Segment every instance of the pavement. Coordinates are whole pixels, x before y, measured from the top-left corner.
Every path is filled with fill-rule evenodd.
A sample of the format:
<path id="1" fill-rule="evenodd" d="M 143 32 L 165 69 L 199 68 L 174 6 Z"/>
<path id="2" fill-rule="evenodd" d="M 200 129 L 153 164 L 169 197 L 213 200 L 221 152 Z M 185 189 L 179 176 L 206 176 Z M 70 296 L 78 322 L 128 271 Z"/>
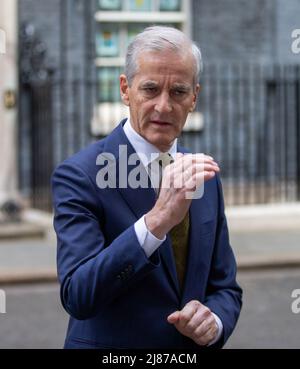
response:
<path id="1" fill-rule="evenodd" d="M 243 207 L 230 207 L 226 211 L 230 234 L 230 241 L 236 257 L 239 270 L 270 269 L 288 267 L 300 267 L 300 203 L 291 203 L 293 204 L 262 205 Z M 0 284 L 39 283 L 57 280 L 56 265 L 56 240 L 52 225 L 52 215 L 35 210 L 30 209 L 24 212 L 22 223 L 0 225 Z"/>

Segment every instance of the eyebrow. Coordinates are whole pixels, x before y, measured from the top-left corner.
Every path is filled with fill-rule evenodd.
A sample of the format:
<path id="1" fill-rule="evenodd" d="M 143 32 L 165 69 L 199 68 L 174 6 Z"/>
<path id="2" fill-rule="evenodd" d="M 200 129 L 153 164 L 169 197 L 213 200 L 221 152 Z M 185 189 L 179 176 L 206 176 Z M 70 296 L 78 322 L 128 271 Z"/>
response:
<path id="1" fill-rule="evenodd" d="M 172 86 L 172 90 L 177 89 L 179 89 L 185 91 L 189 91 L 191 88 L 191 86 L 187 84 L 181 83 L 176 83 Z M 160 85 L 157 82 L 153 81 L 146 81 L 142 83 L 140 87 L 143 88 L 150 88 L 157 87 Z"/>
<path id="2" fill-rule="evenodd" d="M 189 91 L 191 88 L 191 86 L 186 84 L 179 83 L 175 83 L 172 87 L 172 89 L 177 89 L 185 91 Z"/>
<path id="3" fill-rule="evenodd" d="M 154 81 L 146 81 L 142 83 L 140 87 L 143 88 L 153 87 L 157 87 L 158 85 L 158 83 Z"/>

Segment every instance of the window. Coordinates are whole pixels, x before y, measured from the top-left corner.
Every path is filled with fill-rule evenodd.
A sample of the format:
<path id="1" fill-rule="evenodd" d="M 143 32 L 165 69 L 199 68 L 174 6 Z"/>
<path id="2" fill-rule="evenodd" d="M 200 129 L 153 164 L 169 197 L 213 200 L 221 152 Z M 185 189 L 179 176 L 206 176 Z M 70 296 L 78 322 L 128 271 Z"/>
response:
<path id="1" fill-rule="evenodd" d="M 132 11 L 151 11 L 151 0 L 129 0 L 128 4 L 129 6 L 129 10 Z"/>
<path id="2" fill-rule="evenodd" d="M 105 24 L 100 27 L 96 35 L 96 47 L 97 55 L 101 57 L 119 56 L 120 52 L 119 37 L 119 29 L 118 25 L 110 24 Z"/>
<path id="3" fill-rule="evenodd" d="M 99 83 L 98 84 L 99 88 L 98 95 L 98 102 L 116 102 L 120 101 L 120 97 L 119 86 L 118 81 L 120 73 L 120 69 L 116 67 L 102 67 L 104 68 L 99 68 L 98 73 L 98 79 Z"/>
<path id="4" fill-rule="evenodd" d="M 155 10 L 162 11 L 179 11 L 183 2 L 186 1 L 176 0 L 122 0 L 124 1 L 118 0 L 98 0 L 98 10 L 111 11 L 116 11 L 114 10 L 123 11 L 157 11 Z"/>
<path id="5" fill-rule="evenodd" d="M 99 0 L 98 3 L 99 9 L 102 10 L 120 10 L 121 8 L 121 0 Z"/>
<path id="6" fill-rule="evenodd" d="M 188 23 L 189 5 L 189 0 L 98 0 L 95 18 L 97 22 L 96 33 L 96 53 L 97 57 L 95 61 L 98 70 L 97 74 L 98 78 L 98 102 L 92 124 L 92 132 L 96 135 L 104 135 L 109 133 L 119 122 L 123 117 L 128 115 L 127 109 L 121 102 L 119 88 L 119 76 L 122 72 L 125 61 L 125 55 L 127 47 L 134 37 L 146 27 L 155 24 L 163 24 L 179 28 L 188 33 L 189 33 Z"/>
<path id="7" fill-rule="evenodd" d="M 180 6 L 181 4 L 180 0 L 160 0 L 160 11 L 178 11 L 180 10 Z"/>

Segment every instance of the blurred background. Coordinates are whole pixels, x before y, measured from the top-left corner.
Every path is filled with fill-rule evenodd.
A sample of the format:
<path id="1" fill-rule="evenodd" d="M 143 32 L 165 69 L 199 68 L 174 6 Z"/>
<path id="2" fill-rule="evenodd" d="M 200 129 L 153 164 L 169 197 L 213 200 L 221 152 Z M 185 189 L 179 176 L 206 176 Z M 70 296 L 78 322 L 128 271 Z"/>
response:
<path id="1" fill-rule="evenodd" d="M 300 316 L 295 308 L 300 286 L 300 0 L 23 0 L 0 0 L 0 290 L 0 348 L 59 348 L 63 346 L 67 317 L 60 304 L 55 262 L 56 242 L 52 227 L 52 212 L 50 188 L 51 173 L 58 163 L 90 143 L 107 135 L 128 112 L 120 101 L 118 76 L 122 72 L 127 44 L 147 25 L 162 24 L 174 26 L 184 31 L 201 47 L 205 70 L 200 80 L 201 90 L 196 111 L 190 115 L 180 142 L 195 152 L 206 152 L 213 156 L 220 165 L 232 246 L 238 261 L 238 279 L 244 290 L 244 307 L 236 329 L 226 348 L 300 348 Z"/>

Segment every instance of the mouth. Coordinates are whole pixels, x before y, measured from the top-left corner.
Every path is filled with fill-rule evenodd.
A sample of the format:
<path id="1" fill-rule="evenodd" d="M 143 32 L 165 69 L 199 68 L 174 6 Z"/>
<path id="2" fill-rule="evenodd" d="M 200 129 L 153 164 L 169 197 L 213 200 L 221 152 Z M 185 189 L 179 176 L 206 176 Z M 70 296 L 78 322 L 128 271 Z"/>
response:
<path id="1" fill-rule="evenodd" d="M 150 121 L 152 125 L 153 124 L 159 127 L 168 127 L 172 126 L 172 123 L 166 121 L 158 120 L 152 120 Z"/>

